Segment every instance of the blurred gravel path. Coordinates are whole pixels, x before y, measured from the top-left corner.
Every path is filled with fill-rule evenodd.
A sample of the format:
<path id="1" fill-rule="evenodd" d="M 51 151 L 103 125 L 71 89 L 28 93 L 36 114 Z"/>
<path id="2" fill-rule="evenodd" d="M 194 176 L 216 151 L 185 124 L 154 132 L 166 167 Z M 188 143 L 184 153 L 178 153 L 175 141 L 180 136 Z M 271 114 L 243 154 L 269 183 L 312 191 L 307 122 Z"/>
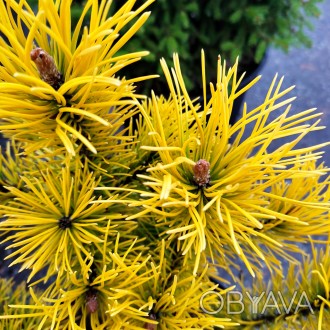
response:
<path id="1" fill-rule="evenodd" d="M 318 6 L 322 12 L 320 18 L 314 21 L 314 30 L 307 33 L 313 41 L 313 46 L 309 49 L 304 48 L 290 50 L 288 54 L 276 49 L 269 49 L 265 63 L 259 72 L 262 76 L 261 80 L 247 94 L 245 98 L 249 109 L 252 109 L 261 103 L 275 74 L 278 73 L 279 77 L 284 76 L 284 87 L 296 85 L 296 88 L 287 95 L 298 97 L 293 103 L 291 114 L 308 109 L 317 107 L 318 111 L 323 113 L 321 123 L 329 128 L 324 130 L 312 133 L 306 136 L 300 146 L 303 147 L 323 142 L 330 141 L 330 60 L 330 0 L 326 0 Z M 326 152 L 324 159 L 329 168 L 330 165 L 330 146 L 323 148 Z"/>

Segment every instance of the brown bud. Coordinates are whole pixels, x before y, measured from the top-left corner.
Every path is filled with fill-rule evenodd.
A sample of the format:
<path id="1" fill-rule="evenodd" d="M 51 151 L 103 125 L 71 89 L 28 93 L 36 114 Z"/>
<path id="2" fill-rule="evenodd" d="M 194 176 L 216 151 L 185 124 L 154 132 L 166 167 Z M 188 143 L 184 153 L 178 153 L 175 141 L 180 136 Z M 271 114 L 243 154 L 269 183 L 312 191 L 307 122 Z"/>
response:
<path id="1" fill-rule="evenodd" d="M 209 184 L 210 180 L 210 163 L 207 161 L 203 159 L 201 159 L 197 161 L 193 168 L 194 176 L 195 177 L 193 177 L 196 184 L 200 187 L 204 187 Z"/>
<path id="2" fill-rule="evenodd" d="M 149 323 L 145 323 L 144 328 L 148 330 L 157 330 L 157 324 Z M 157 320 L 157 318 L 155 314 L 151 313 L 150 315 L 149 313 L 149 319 L 153 320 Z"/>
<path id="3" fill-rule="evenodd" d="M 93 313 L 97 311 L 98 307 L 98 302 L 96 292 L 92 289 L 90 289 L 86 294 L 86 304 L 87 312 L 89 313 Z"/>
<path id="4" fill-rule="evenodd" d="M 49 55 L 46 51 L 41 48 L 34 48 L 30 53 L 31 60 L 35 63 L 39 72 L 41 79 L 50 85 L 56 90 L 63 84 L 63 80 L 62 75 L 58 70 L 54 61 L 53 57 Z"/>

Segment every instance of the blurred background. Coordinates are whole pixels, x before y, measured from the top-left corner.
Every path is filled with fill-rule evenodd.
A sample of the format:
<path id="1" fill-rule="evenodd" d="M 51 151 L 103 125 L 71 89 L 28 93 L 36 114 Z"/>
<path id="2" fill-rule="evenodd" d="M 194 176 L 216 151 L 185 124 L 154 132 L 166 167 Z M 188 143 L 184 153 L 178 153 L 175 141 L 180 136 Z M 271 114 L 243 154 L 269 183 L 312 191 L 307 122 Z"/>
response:
<path id="1" fill-rule="evenodd" d="M 321 124 L 328 127 L 324 130 L 312 133 L 304 138 L 301 145 L 305 146 L 330 141 L 330 94 L 329 92 L 330 84 L 330 0 L 326 0 L 319 4 L 320 16 L 311 20 L 314 27 L 314 31 L 306 31 L 306 34 L 312 42 L 311 48 L 299 48 L 293 47 L 286 53 L 272 46 L 268 49 L 265 61 L 259 71 L 263 79 L 246 94 L 245 100 L 250 108 L 254 108 L 261 102 L 267 91 L 268 86 L 276 73 L 285 77 L 284 82 L 285 88 L 294 85 L 297 87 L 289 94 L 297 97 L 292 106 L 292 112 L 297 112 L 316 107 L 318 111 L 324 113 L 321 117 Z M 325 152 L 324 160 L 329 168 L 330 164 L 330 146 L 322 148 Z"/>

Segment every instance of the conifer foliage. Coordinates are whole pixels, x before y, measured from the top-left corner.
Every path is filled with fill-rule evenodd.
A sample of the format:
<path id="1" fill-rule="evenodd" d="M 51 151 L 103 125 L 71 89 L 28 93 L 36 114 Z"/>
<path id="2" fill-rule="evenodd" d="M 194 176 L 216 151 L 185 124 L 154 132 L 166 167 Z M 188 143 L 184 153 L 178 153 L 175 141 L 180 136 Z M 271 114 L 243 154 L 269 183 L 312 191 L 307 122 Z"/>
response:
<path id="1" fill-rule="evenodd" d="M 0 1 L 0 130 L 9 142 L 0 157 L 0 249 L 6 249 L 10 266 L 19 271 L 28 270 L 26 281 L 19 285 L 4 277 L 0 281 L 0 329 L 162 329 L 271 328 L 295 327 L 307 324 L 321 329 L 330 317 L 330 272 L 328 234 L 330 229 L 328 168 L 320 161 L 325 143 L 302 148 L 299 143 L 308 133 L 321 130 L 319 115 L 313 108 L 291 115 L 291 88 L 282 89 L 282 78 L 275 77 L 263 102 L 252 110 L 245 103 L 242 116 L 233 126 L 229 124 L 234 101 L 258 82 L 260 76 L 243 88 L 237 73 L 238 61 L 230 69 L 220 57 L 213 63 L 218 80 L 208 83 L 203 50 L 201 54 L 201 99 L 194 99 L 188 93 L 177 53 L 173 55 L 174 68 L 169 68 L 163 58 L 161 64 L 170 92 L 169 98 L 151 93 L 151 97 L 136 94 L 136 85 L 141 81 L 156 77 L 152 75 L 126 80 L 120 70 L 128 66 L 134 73 L 134 63 L 149 52 L 125 53 L 121 51 L 151 14 L 145 10 L 154 0 L 142 2 L 127 0 L 114 15 L 109 15 L 111 1 L 87 0 L 77 24 L 71 24 L 71 0 L 40 0 L 36 11 L 24 0 Z M 235 286 L 246 292 L 245 283 L 239 274 L 245 269 L 251 278 L 258 279 L 250 290 L 255 295 L 266 290 L 268 284 L 262 282 L 263 267 L 270 272 L 274 287 L 289 299 L 295 290 L 305 289 L 313 311 L 300 308 L 299 301 L 292 302 L 290 313 L 274 313 L 251 315 L 248 310 L 234 315 L 223 309 L 216 312 L 220 297 L 225 297 Z M 298 259 L 299 244 L 311 241 L 313 256 Z M 286 281 L 282 281 L 284 260 L 291 263 Z M 317 248 L 313 241 L 328 244 L 324 251 Z M 286 142 L 275 148 L 273 142 L 280 139 Z"/>

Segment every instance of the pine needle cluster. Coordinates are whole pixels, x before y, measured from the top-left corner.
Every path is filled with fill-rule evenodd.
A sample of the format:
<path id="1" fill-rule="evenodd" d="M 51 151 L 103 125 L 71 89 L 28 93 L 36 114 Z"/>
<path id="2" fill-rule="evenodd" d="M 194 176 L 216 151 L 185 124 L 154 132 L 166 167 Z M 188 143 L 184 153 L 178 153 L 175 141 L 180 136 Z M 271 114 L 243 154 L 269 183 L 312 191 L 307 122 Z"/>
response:
<path id="1" fill-rule="evenodd" d="M 329 258 L 330 249 L 329 241 L 325 249 L 317 249 L 312 242 L 311 254 L 307 256 L 305 255 L 300 255 L 300 264 L 295 264 L 291 263 L 289 267 L 285 278 L 276 274 L 272 275 L 269 283 L 267 284 L 260 278 L 254 280 L 252 286 L 247 287 L 242 278 L 238 283 L 240 289 L 244 294 L 240 304 L 232 304 L 233 319 L 242 325 L 242 329 L 301 329 L 325 329 L 329 323 L 330 319 L 329 281 L 330 277 Z M 242 306 L 248 307 L 243 311 Z M 253 305 L 252 297 L 255 299 Z M 264 308 L 268 306 L 272 308 Z"/>
<path id="2" fill-rule="evenodd" d="M 208 84 L 203 50 L 201 55 L 203 88 L 200 99 L 189 96 L 177 53 L 173 55 L 174 67 L 170 69 L 163 58 L 161 63 L 170 93 L 168 98 L 152 93 L 150 98 L 136 93 L 136 83 L 156 76 L 151 75 L 128 80 L 121 76 L 121 69 L 131 66 L 148 52 L 122 53 L 121 49 L 146 21 L 150 13 L 144 11 L 154 0 L 138 4 L 136 0 L 127 0 L 115 14 L 109 15 L 110 1 L 87 0 L 76 27 L 71 25 L 71 1 L 40 0 L 35 13 L 26 0 L 0 2 L 0 129 L 9 142 L 0 157 L 0 246 L 8 249 L 7 258 L 16 271 L 29 270 L 25 283 L 18 285 L 11 280 L 0 279 L 0 329 L 163 329 L 270 328 L 277 329 L 305 324 L 321 327 L 329 320 L 330 294 L 329 242 L 330 222 L 330 197 L 328 169 L 320 161 L 325 143 L 303 148 L 299 143 L 310 132 L 321 130 L 319 115 L 313 108 L 291 115 L 291 88 L 282 89 L 283 78 L 275 77 L 263 102 L 253 110 L 244 104 L 242 117 L 232 126 L 229 122 L 235 100 L 256 84 L 260 77 L 241 88 L 242 77 L 237 77 L 238 61 L 229 69 L 220 56 L 215 64 L 217 80 Z M 219 301 L 238 286 L 242 292 L 249 290 L 238 274 L 247 270 L 246 276 L 257 279 L 251 290 L 256 294 L 268 288 L 262 280 L 265 268 L 270 274 L 275 288 L 290 298 L 301 285 L 316 312 L 315 315 L 296 308 L 300 304 L 295 300 L 287 314 L 245 312 L 233 315 L 224 310 L 214 313 Z M 299 259 L 297 253 L 305 240 L 311 240 L 313 255 Z M 318 251 L 312 241 L 328 245 L 324 252 Z M 285 261 L 291 265 L 283 282 Z M 274 148 L 273 142 L 282 139 L 283 145 Z M 129 24 L 130 28 L 120 32 Z"/>

